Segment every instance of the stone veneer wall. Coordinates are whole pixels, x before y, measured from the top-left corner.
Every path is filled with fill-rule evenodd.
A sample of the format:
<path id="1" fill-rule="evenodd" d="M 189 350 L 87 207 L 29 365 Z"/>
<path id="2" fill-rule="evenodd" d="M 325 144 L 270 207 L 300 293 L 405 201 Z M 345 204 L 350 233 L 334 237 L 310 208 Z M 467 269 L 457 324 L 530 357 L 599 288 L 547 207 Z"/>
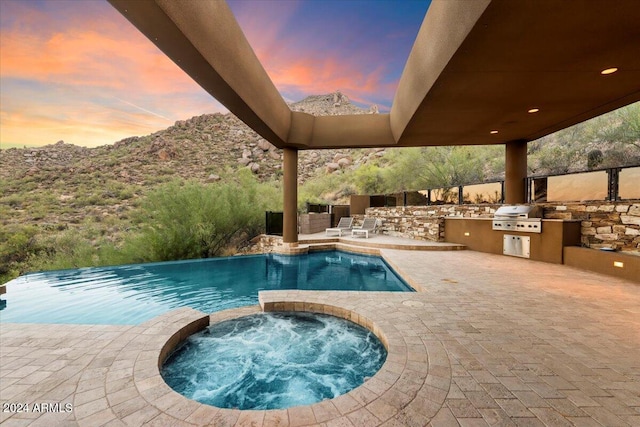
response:
<path id="1" fill-rule="evenodd" d="M 427 210 L 422 207 L 409 207 L 379 208 L 366 208 L 366 216 L 382 219 L 382 226 L 377 229 L 379 233 L 393 236 L 413 239 L 418 240 L 426 240 L 440 242 L 444 241 L 444 215 L 439 214 L 434 210 Z M 355 227 L 360 225 L 365 215 L 353 215 Z"/>
<path id="2" fill-rule="evenodd" d="M 312 234 L 320 232 L 324 232 L 326 229 L 331 227 L 331 216 L 327 213 L 310 213 L 308 214 L 300 214 L 298 219 L 299 225 L 299 230 L 301 234 Z"/>
<path id="3" fill-rule="evenodd" d="M 584 247 L 599 248 L 611 248 L 628 251 L 640 252 L 640 201 L 602 202 L 540 203 L 543 208 L 543 218 L 551 219 L 580 220 L 582 225 L 582 243 Z M 383 220 L 382 230 L 383 234 L 420 240 L 444 241 L 444 217 L 491 218 L 500 205 L 444 205 L 367 208 L 365 216 L 379 218 Z M 356 223 L 361 222 L 363 215 L 354 215 Z"/>
<path id="4" fill-rule="evenodd" d="M 582 246 L 596 249 L 603 248 L 611 248 L 619 250 L 640 252 L 640 201 L 636 201 L 604 202 L 548 203 L 541 204 L 544 208 L 544 218 L 553 219 L 560 219 L 581 220 L 581 234 Z"/>

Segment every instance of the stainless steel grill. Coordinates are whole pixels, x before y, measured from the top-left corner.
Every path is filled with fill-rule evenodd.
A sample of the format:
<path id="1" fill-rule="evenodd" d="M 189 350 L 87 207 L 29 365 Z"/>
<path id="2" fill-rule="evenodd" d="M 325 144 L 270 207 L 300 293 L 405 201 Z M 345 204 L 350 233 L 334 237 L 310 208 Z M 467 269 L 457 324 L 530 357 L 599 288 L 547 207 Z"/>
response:
<path id="1" fill-rule="evenodd" d="M 512 206 L 503 206 L 496 210 L 492 224 L 492 230 L 515 231 L 533 233 L 542 233 L 541 208 L 537 206 L 521 205 L 514 205 Z"/>

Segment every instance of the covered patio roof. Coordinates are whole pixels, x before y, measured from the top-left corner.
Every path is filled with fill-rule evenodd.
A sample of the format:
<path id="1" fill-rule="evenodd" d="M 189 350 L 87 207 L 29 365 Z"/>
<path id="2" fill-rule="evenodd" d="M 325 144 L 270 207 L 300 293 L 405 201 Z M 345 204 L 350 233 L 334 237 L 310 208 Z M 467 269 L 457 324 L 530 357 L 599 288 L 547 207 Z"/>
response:
<path id="1" fill-rule="evenodd" d="M 222 1 L 109 0 L 111 4 L 208 92 L 259 134 L 278 147 L 302 149 L 356 147 L 494 144 L 529 141 L 639 100 L 640 91 L 640 9 L 637 0 L 576 0 L 572 1 L 542 0 L 432 0 L 405 67 L 389 114 L 315 117 L 305 113 L 291 111 L 264 70 L 226 3 Z M 601 71 L 613 67 L 619 70 L 604 76 Z M 532 108 L 540 109 L 537 113 L 527 113 Z"/>

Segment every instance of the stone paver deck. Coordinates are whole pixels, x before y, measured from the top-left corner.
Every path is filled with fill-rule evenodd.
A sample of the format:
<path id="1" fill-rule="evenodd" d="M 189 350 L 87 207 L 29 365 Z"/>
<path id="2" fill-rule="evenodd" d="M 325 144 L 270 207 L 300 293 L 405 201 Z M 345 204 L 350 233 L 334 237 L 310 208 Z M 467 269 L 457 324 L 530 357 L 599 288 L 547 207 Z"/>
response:
<path id="1" fill-rule="evenodd" d="M 313 425 L 340 426 L 489 426 L 640 426 L 640 285 L 559 265 L 467 251 L 412 251 L 379 249 L 381 253 L 420 293 L 277 291 L 261 292 L 260 299 L 265 310 L 291 309 L 326 312 L 349 318 L 374 330 L 388 346 L 389 356 L 381 371 L 358 388 L 342 396 L 313 405 L 277 411 L 249 411 L 223 410 L 188 400 L 168 388 L 159 375 L 158 360 L 183 337 L 209 323 L 256 312 L 256 306 L 206 315 L 185 307 L 136 326 L 0 324 L 0 422 L 3 426 L 136 426 L 140 425 L 177 426 L 216 425 L 290 426 Z M 24 404 L 29 404 L 29 412 L 10 411 Z"/>

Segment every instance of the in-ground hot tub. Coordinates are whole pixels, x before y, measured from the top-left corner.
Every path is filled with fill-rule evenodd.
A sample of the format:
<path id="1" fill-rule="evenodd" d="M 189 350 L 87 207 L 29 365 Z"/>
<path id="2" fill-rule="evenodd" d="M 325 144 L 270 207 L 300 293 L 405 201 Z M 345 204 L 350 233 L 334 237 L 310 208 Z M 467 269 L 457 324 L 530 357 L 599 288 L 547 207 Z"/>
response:
<path id="1" fill-rule="evenodd" d="M 270 312 L 241 317 L 215 324 L 189 337 L 175 349 L 162 366 L 161 373 L 167 384 L 180 393 L 199 402 L 222 408 L 253 409 L 282 409 L 294 406 L 305 405 L 336 397 L 357 387 L 381 368 L 387 356 L 386 348 L 372 332 L 352 322 L 328 315 L 303 312 Z"/>

